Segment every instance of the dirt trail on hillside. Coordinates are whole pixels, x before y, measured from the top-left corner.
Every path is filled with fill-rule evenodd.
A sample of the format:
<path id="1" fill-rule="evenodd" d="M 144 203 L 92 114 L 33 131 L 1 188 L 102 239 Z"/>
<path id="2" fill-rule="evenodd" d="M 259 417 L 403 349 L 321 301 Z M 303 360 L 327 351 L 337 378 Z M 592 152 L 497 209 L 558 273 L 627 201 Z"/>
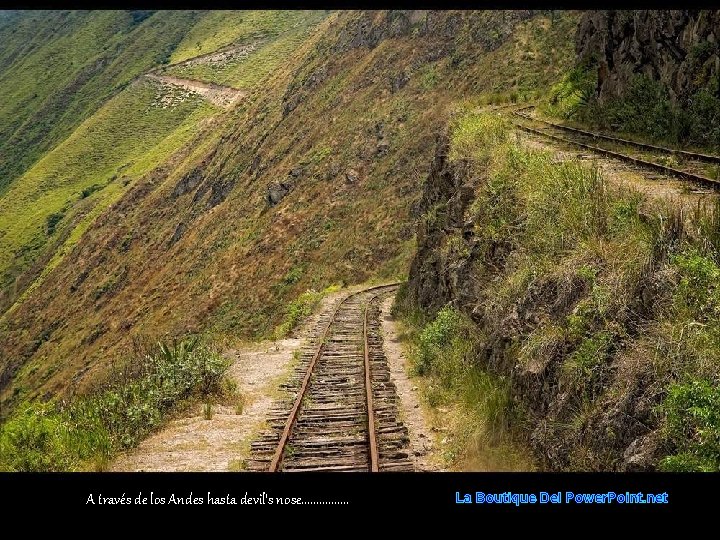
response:
<path id="1" fill-rule="evenodd" d="M 199 55 L 167 66 L 168 68 L 185 67 L 190 67 L 198 65 L 206 65 L 217 66 L 226 64 L 228 62 L 246 58 L 260 46 L 265 40 L 259 40 L 254 42 L 240 45 L 232 45 L 212 52 Z"/>
<path id="2" fill-rule="evenodd" d="M 216 105 L 226 108 L 228 108 L 241 99 L 247 96 L 247 92 L 230 87 L 189 79 L 184 79 L 172 76 L 151 73 L 144 75 L 149 79 L 167 85 L 178 87 L 190 92 L 201 96 Z"/>
<path id="3" fill-rule="evenodd" d="M 287 377 L 290 372 L 294 351 L 298 350 L 316 323 L 319 314 L 332 308 L 337 300 L 348 293 L 348 288 L 324 298 L 316 314 L 308 318 L 296 332 L 294 337 L 275 342 L 255 343 L 224 353 L 233 362 L 228 373 L 229 377 L 236 382 L 245 401 L 240 415 L 235 406 L 214 405 L 211 420 L 205 420 L 202 403 L 180 417 L 173 420 L 163 429 L 142 442 L 137 448 L 118 457 L 111 465 L 110 471 L 184 472 L 197 471 L 236 471 L 244 469 L 244 461 L 249 455 L 250 443 L 263 426 L 268 413 L 278 394 L 279 383 Z"/>

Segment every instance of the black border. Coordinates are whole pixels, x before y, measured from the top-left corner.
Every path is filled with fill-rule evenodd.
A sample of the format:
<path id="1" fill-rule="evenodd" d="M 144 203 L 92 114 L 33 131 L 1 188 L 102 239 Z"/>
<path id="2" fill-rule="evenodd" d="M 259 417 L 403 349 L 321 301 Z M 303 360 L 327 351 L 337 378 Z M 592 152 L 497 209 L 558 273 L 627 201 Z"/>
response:
<path id="1" fill-rule="evenodd" d="M 260 512 L 278 516 L 293 512 L 323 512 L 356 514 L 360 512 L 404 512 L 415 519 L 446 514 L 461 517 L 539 515 L 550 517 L 560 515 L 585 516 L 589 515 L 655 517 L 708 514 L 716 509 L 720 474 L 593 473 L 382 473 L 378 474 L 304 473 L 38 473 L 2 473 L 0 477 L 0 507 L 7 516 L 31 506 L 37 510 L 74 515 L 83 514 L 124 515 L 139 513 L 178 513 L 186 517 L 202 513 L 244 515 L 254 515 Z M 667 504 L 565 503 L 566 491 L 577 493 L 667 493 Z M 557 504 L 476 504 L 476 492 L 499 494 L 507 492 L 538 495 L 541 491 L 560 494 L 564 502 Z M 203 504 L 181 505 L 167 503 L 171 493 L 184 498 L 191 494 L 193 498 L 202 498 Z M 268 504 L 268 497 L 299 498 L 312 504 Z M 236 504 L 207 504 L 208 490 L 216 497 L 234 497 Z M 136 504 L 139 493 L 144 497 L 165 498 L 166 504 Z M 99 495 L 124 499 L 131 504 L 99 504 Z M 241 498 L 246 495 L 257 498 L 255 504 L 241 504 Z M 458 504 L 469 493 L 473 502 Z M 92 493 L 94 504 L 87 502 Z"/>

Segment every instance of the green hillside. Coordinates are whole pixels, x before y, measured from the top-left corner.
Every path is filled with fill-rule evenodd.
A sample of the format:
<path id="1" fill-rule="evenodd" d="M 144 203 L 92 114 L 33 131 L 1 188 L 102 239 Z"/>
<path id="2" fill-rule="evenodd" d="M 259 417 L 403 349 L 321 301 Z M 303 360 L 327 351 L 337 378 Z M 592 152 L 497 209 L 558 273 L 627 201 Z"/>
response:
<path id="1" fill-rule="evenodd" d="M 207 81 L 243 89 L 249 89 L 289 59 L 313 29 L 328 14 L 320 11 L 250 11 L 233 13 L 223 12 L 212 12 L 197 25 L 178 46 L 170 60 L 171 65 L 162 71 L 176 76 Z M 243 46 L 253 46 L 248 55 L 223 61 L 203 63 L 187 66 L 178 64 L 188 59 L 230 47 Z"/>
<path id="2" fill-rule="evenodd" d="M 9 185 L 47 151 L 59 143 L 114 95 L 140 74 L 166 60 L 199 16 L 192 12 L 174 12 L 102 11 L 80 12 L 27 11 L 7 19 L 0 29 L 0 94 L 3 98 L 0 102 L 0 193 L 6 191 Z"/>
<path id="3" fill-rule="evenodd" d="M 571 12 L 554 18 L 532 12 L 344 12 L 166 12 L 135 14 L 103 13 L 23 14 L 0 33 L 25 32 L 24 41 L 38 40 L 32 50 L 17 44 L 0 58 L 0 82 L 11 98 L 1 113 L 14 122 L 11 140 L 1 150 L 16 155 L 0 201 L 0 417 L 6 417 L 24 403 L 91 393 L 111 379 L 113 367 L 126 361 L 140 343 L 197 336 L 213 344 L 283 335 L 304 308 L 302 301 L 333 285 L 404 278 L 415 247 L 415 206 L 433 157 L 436 139 L 460 105 L 527 100 L 556 81 L 572 64 L 572 43 L 567 38 L 577 19 Z M 188 81 L 163 85 L 139 75 L 148 72 L 233 86 L 244 91 L 244 98 L 225 111 L 188 91 Z M 80 71 L 112 50 L 112 58 L 74 87 Z M 43 79 L 39 75 L 55 57 L 64 66 Z M 30 88 L 33 80 L 44 80 L 37 99 Z M 83 41 L 102 44 L 103 52 L 81 47 Z M 10 89 L 12 76 L 23 83 L 24 89 Z M 269 194 L 279 186 L 284 196 L 274 201 Z M 43 35 L 32 37 L 33 16 Z M 82 65 L 71 56 L 82 48 Z"/>
<path id="4" fill-rule="evenodd" d="M 164 109 L 157 104 L 158 94 L 169 90 L 133 80 L 171 61 L 212 51 L 239 40 L 262 38 L 265 47 L 256 61 L 247 62 L 244 89 L 249 89 L 274 66 L 266 53 L 286 46 L 289 40 L 294 43 L 325 15 L 320 12 L 169 12 L 136 11 L 48 12 L 5 12 L 0 29 L 0 39 L 7 45 L 0 52 L 0 93 L 7 97 L 0 102 L 0 313 L 4 312 L 30 287 L 37 287 L 39 277 L 47 274 L 71 248 L 98 215 L 135 180 L 162 163 L 173 152 L 178 150 L 200 127 L 198 120 L 219 111 L 196 96 Z M 221 79 L 223 65 L 206 80 Z"/>
<path id="5" fill-rule="evenodd" d="M 33 261 L 45 243 L 81 224 L 75 218 L 82 216 L 86 219 L 97 214 L 90 210 L 96 205 L 101 212 L 133 181 L 160 164 L 174 151 L 189 139 L 196 130 L 199 120 L 213 113 L 215 108 L 196 97 L 185 101 L 175 107 L 162 108 L 155 103 L 158 90 L 156 85 L 143 81 L 133 85 L 113 98 L 74 131 L 72 135 L 48 153 L 14 183 L 0 199 L 0 229 L 4 232 L 0 238 L 0 283 L 4 288 L 10 286 L 14 278 Z"/>
<path id="6" fill-rule="evenodd" d="M 311 13 L 266 13 L 262 29 L 267 44 L 237 65 L 237 72 L 260 73 L 243 102 L 205 124 L 196 120 L 211 112 L 201 103 L 189 102 L 176 109 L 147 109 L 150 96 L 142 85 L 124 90 L 22 177 L 11 193 L 21 206 L 11 211 L 9 197 L 2 207 L 8 230 L 0 241 L 22 257 L 4 257 L 7 311 L 0 321 L 0 387 L 6 405 L 46 392 L 50 395 L 65 393 L 72 379 L 82 391 L 103 378 L 110 363 L 123 355 L 132 341 L 162 335 L 202 334 L 213 340 L 272 336 L 289 306 L 309 288 L 320 290 L 334 284 L 403 276 L 413 251 L 413 205 L 433 152 L 435 133 L 444 126 L 458 101 L 511 99 L 556 80 L 571 60 L 571 45 L 565 38 L 574 21 L 572 13 L 554 20 L 525 13 L 430 13 L 341 12 L 324 17 Z M 194 31 L 199 36 L 180 41 L 177 58 L 187 58 L 193 39 L 203 52 L 256 35 L 221 23 L 215 14 L 200 13 Z M 283 55 L 264 65 L 263 50 L 284 46 L 298 28 L 307 34 Z M 278 205 L 268 205 L 268 187 L 281 182 L 293 187 Z M 538 35 L 536 49 L 529 56 L 521 44 Z M 83 191 L 96 185 L 109 187 L 83 198 Z M 271 38 L 273 23 L 289 29 Z M 489 77 L 495 65 L 514 66 Z M 161 141 L 167 142 L 162 151 L 151 150 Z M 162 162 L 174 150 L 179 159 Z M 11 216 L 23 215 L 22 226 Z"/>

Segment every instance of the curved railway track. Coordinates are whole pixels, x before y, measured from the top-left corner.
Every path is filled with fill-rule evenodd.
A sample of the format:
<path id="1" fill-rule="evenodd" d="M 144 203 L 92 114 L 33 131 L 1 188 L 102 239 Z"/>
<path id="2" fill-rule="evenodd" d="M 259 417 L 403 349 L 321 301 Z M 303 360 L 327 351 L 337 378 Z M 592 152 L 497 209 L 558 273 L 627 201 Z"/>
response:
<path id="1" fill-rule="evenodd" d="M 527 132 L 588 150 L 667 175 L 698 183 L 708 187 L 720 188 L 720 180 L 708 176 L 706 164 L 720 164 L 720 157 L 673 149 L 631 141 L 554 123 L 532 117 L 524 111 L 531 107 L 526 107 L 513 111 L 513 115 L 523 121 L 514 120 L 514 124 L 520 129 Z M 674 167 L 653 161 L 659 153 L 674 156 L 683 161 L 683 168 Z M 630 147 L 642 152 L 638 155 L 629 155 L 616 147 Z M 543 125 L 542 129 L 530 126 L 523 122 L 533 122 Z M 599 146 L 600 143 L 615 145 L 615 149 Z"/>
<path id="2" fill-rule="evenodd" d="M 384 356 L 379 318 L 379 298 L 396 291 L 397 283 L 370 288 L 348 295 L 318 321 L 312 343 L 302 349 L 300 360 L 289 380 L 284 386 L 291 398 L 277 403 L 268 420 L 269 428 L 252 444 L 249 469 L 272 472 L 328 471 L 369 472 L 414 470 L 409 453 L 408 429 L 398 420 L 396 391 Z"/>

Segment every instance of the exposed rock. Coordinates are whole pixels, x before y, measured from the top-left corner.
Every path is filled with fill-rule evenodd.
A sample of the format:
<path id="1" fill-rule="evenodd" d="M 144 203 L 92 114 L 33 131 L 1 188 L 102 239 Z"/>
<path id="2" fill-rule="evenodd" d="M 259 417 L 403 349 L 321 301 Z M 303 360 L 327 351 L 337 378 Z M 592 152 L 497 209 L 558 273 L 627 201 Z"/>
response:
<path id="1" fill-rule="evenodd" d="M 288 183 L 279 182 L 270 184 L 267 189 L 266 201 L 270 206 L 274 206 L 278 204 L 292 189 L 292 185 Z"/>
<path id="2" fill-rule="evenodd" d="M 345 178 L 347 182 L 353 184 L 357 182 L 359 178 L 359 174 L 356 170 L 352 169 L 349 169 L 345 174 Z"/>
<path id="3" fill-rule="evenodd" d="M 253 159 L 249 169 L 250 174 L 253 174 L 259 169 L 261 161 L 261 157 L 258 153 Z"/>
<path id="4" fill-rule="evenodd" d="M 342 53 L 352 49 L 364 47 L 374 49 L 382 39 L 390 37 L 395 38 L 407 35 L 412 29 L 412 21 L 418 21 L 414 24 L 421 24 L 424 14 L 420 12 L 404 11 L 394 11 L 390 10 L 383 15 L 366 12 L 361 13 L 359 17 L 343 28 L 334 47 L 334 53 Z"/>
<path id="5" fill-rule="evenodd" d="M 682 103 L 698 89 L 720 73 L 720 50 L 718 46 L 720 35 L 720 10 L 691 11 L 687 10 L 601 10 L 585 12 L 581 18 L 576 36 L 576 51 L 581 62 L 594 62 L 597 67 L 598 75 L 597 95 L 601 101 L 624 94 L 634 76 L 641 74 L 660 81 L 668 88 L 671 100 Z"/>
<path id="6" fill-rule="evenodd" d="M 406 86 L 409 81 L 408 75 L 403 71 L 391 77 L 390 82 L 390 87 L 392 94 L 397 92 Z"/>
<path id="7" fill-rule="evenodd" d="M 409 294 L 412 301 L 434 313 L 456 296 L 457 291 L 454 284 L 463 283 L 461 275 L 465 275 L 467 269 L 458 267 L 451 277 L 446 267 L 448 262 L 440 247 L 446 232 L 464 223 L 463 215 L 471 190 L 464 188 L 463 165 L 453 166 L 446 160 L 450 142 L 445 135 L 437 139 L 437 151 L 430 170 L 417 211 L 420 216 L 439 208 L 434 222 L 419 218 L 417 234 L 418 242 L 417 252 L 412 262 L 408 285 Z"/>
<path id="8" fill-rule="evenodd" d="M 486 283 L 504 278 L 510 255 L 522 256 L 508 239 L 489 240 L 476 236 L 474 218 L 467 213 L 484 178 L 475 178 L 467 164 L 450 162 L 447 158 L 449 145 L 446 135 L 437 140 L 436 150 L 417 210 L 417 249 L 410 268 L 406 300 L 411 307 L 419 307 L 433 315 L 445 305 L 451 305 L 468 315 L 477 325 L 480 338 L 475 361 L 486 369 L 509 380 L 511 395 L 526 413 L 527 441 L 543 468 L 554 470 L 578 469 L 603 470 L 654 470 L 661 452 L 654 434 L 658 428 L 658 420 L 653 412 L 661 401 L 664 386 L 650 364 L 634 363 L 622 357 L 622 350 L 609 356 L 606 363 L 596 366 L 588 388 L 568 387 L 563 376 L 563 366 L 568 354 L 568 346 L 563 333 L 554 339 L 551 333 L 543 343 L 543 352 L 524 364 L 518 360 L 517 348 L 533 331 L 549 321 L 564 321 L 590 292 L 588 281 L 576 275 L 549 274 L 532 279 L 520 297 L 507 306 L 488 306 L 495 297 L 486 297 Z M 671 279 L 658 270 L 644 287 L 646 298 L 639 298 L 637 312 L 651 313 L 669 285 Z M 567 427 L 577 419 L 578 406 L 590 395 L 592 406 L 572 430 Z M 621 370 L 622 365 L 634 365 L 632 369 Z"/>
<path id="9" fill-rule="evenodd" d="M 184 222 L 180 222 L 176 227 L 174 232 L 169 242 L 170 247 L 180 240 L 187 228 L 186 224 Z"/>
<path id="10" fill-rule="evenodd" d="M 389 151 L 390 146 L 388 142 L 386 141 L 382 141 L 378 143 L 376 153 L 378 157 L 381 157 L 387 155 Z"/>
<path id="11" fill-rule="evenodd" d="M 224 179 L 213 183 L 211 187 L 211 194 L 208 200 L 208 207 L 213 208 L 225 200 L 234 186 L 234 182 L 227 179 Z"/>
<path id="12" fill-rule="evenodd" d="M 655 470 L 655 465 L 658 458 L 658 452 L 661 448 L 661 438 L 657 431 L 637 438 L 627 448 L 623 455 L 623 470 L 629 472 L 650 472 Z"/>
<path id="13" fill-rule="evenodd" d="M 203 179 L 203 174 L 201 168 L 195 168 L 189 173 L 181 178 L 178 182 L 173 191 L 173 197 L 176 198 L 189 192 L 196 188 Z"/>

